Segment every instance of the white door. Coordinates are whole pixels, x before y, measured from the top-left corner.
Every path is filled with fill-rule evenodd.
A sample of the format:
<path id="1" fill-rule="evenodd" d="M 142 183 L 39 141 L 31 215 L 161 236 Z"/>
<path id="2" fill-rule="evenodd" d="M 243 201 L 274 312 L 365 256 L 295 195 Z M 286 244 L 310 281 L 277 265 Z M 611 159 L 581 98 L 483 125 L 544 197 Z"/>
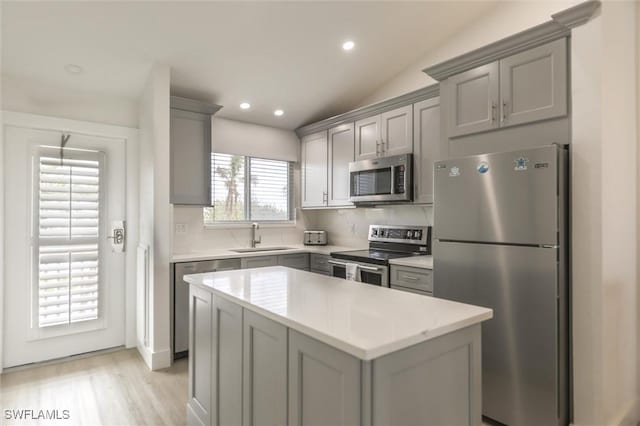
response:
<path id="1" fill-rule="evenodd" d="M 301 168 L 302 182 L 302 207 L 321 207 L 326 206 L 327 202 L 327 130 L 321 132 L 305 136 L 301 139 L 302 151 L 302 164 Z"/>
<path id="2" fill-rule="evenodd" d="M 4 368 L 124 345 L 125 338 L 125 254 L 112 249 L 112 242 L 107 237 L 111 233 L 112 221 L 125 219 L 125 140 L 72 133 L 61 150 L 62 132 L 7 126 L 5 132 L 4 172 L 5 176 L 5 253 L 6 259 Z"/>
<path id="3" fill-rule="evenodd" d="M 403 154 L 412 153 L 413 149 L 413 105 L 408 105 L 381 114 L 381 145 L 385 156 L 399 155 Z"/>

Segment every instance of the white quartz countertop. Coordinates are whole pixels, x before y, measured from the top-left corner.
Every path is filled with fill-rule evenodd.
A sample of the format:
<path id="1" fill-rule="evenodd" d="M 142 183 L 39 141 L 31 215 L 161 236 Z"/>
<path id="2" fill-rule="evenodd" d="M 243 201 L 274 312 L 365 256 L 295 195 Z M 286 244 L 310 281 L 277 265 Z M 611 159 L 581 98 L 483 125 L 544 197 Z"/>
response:
<path id="1" fill-rule="evenodd" d="M 289 249 L 283 250 L 268 250 L 253 252 L 247 252 L 239 253 L 232 250 L 234 249 L 212 249 L 212 250 L 173 254 L 171 258 L 172 263 L 186 262 L 206 260 L 211 260 L 263 256 L 279 255 L 301 253 L 312 253 L 329 255 L 332 252 L 354 250 L 362 249 L 364 247 L 350 247 L 331 245 L 318 246 L 298 244 L 281 244 L 276 247 L 286 247 Z M 270 246 L 258 246 L 258 248 L 267 248 Z M 238 247 L 238 249 L 246 249 L 246 247 Z"/>
<path id="2" fill-rule="evenodd" d="M 413 267 L 427 269 L 433 269 L 433 256 L 430 255 L 426 256 L 415 256 L 404 258 L 392 259 L 388 262 L 392 265 L 395 265 Z"/>
<path id="3" fill-rule="evenodd" d="M 279 266 L 271 267 L 185 275 L 185 281 L 210 290 L 217 296 L 227 299 L 248 309 L 341 350 L 363 360 L 371 360 L 402 349 L 481 322 L 492 317 L 491 309 L 365 284 Z"/>

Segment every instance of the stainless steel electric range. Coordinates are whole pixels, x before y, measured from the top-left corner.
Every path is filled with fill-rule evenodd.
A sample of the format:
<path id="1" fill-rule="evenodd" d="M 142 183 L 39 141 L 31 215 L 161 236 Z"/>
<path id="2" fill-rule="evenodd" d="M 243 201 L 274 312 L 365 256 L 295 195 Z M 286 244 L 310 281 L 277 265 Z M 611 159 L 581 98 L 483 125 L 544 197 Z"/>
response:
<path id="1" fill-rule="evenodd" d="M 347 263 L 357 263 L 361 282 L 380 286 L 389 287 L 389 260 L 407 257 L 431 254 L 431 226 L 377 225 L 370 225 L 368 236 L 369 250 L 360 250 L 336 252 L 332 252 L 329 262 L 332 268 L 332 276 L 346 278 Z"/>

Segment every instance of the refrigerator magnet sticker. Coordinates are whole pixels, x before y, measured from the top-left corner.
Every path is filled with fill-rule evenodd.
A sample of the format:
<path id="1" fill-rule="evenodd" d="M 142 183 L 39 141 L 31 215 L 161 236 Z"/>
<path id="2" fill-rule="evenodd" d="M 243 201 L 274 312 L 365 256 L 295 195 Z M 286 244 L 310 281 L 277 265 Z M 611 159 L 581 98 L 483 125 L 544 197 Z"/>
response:
<path id="1" fill-rule="evenodd" d="M 529 161 L 526 157 L 520 157 L 514 160 L 515 165 L 514 170 L 517 171 L 524 171 L 528 169 L 527 165 Z"/>
<path id="2" fill-rule="evenodd" d="M 459 167 L 456 166 L 452 166 L 449 172 L 449 176 L 452 177 L 456 177 L 460 175 L 460 171 Z"/>
<path id="3" fill-rule="evenodd" d="M 486 162 L 482 162 L 478 165 L 477 170 L 480 174 L 484 174 L 488 172 L 489 170 L 489 166 Z"/>

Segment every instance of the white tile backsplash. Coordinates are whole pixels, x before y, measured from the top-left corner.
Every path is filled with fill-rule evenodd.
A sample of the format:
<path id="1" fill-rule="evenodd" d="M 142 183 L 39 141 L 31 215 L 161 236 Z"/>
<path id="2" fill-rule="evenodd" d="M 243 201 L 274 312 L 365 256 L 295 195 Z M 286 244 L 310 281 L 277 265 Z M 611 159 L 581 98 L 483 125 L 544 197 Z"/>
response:
<path id="1" fill-rule="evenodd" d="M 328 232 L 328 244 L 352 246 L 359 246 L 366 245 L 369 225 L 373 224 L 412 225 L 426 226 L 433 224 L 433 210 L 431 206 L 396 205 L 383 207 L 328 210 L 322 210 L 315 213 L 314 221 L 317 228 Z"/>
<path id="2" fill-rule="evenodd" d="M 433 211 L 431 206 L 414 206 L 406 205 L 369 208 L 319 210 L 297 210 L 296 225 L 278 227 L 266 225 L 260 228 L 259 233 L 262 238 L 261 246 L 267 246 L 293 244 L 302 244 L 304 229 L 327 230 L 329 244 L 335 245 L 360 247 L 368 245 L 367 238 L 369 224 L 417 225 L 424 226 L 433 224 Z M 188 253 L 216 249 L 249 247 L 251 226 L 223 228 L 205 228 L 203 224 L 202 207 L 175 206 L 173 210 L 174 231 L 173 240 L 173 253 Z"/>

